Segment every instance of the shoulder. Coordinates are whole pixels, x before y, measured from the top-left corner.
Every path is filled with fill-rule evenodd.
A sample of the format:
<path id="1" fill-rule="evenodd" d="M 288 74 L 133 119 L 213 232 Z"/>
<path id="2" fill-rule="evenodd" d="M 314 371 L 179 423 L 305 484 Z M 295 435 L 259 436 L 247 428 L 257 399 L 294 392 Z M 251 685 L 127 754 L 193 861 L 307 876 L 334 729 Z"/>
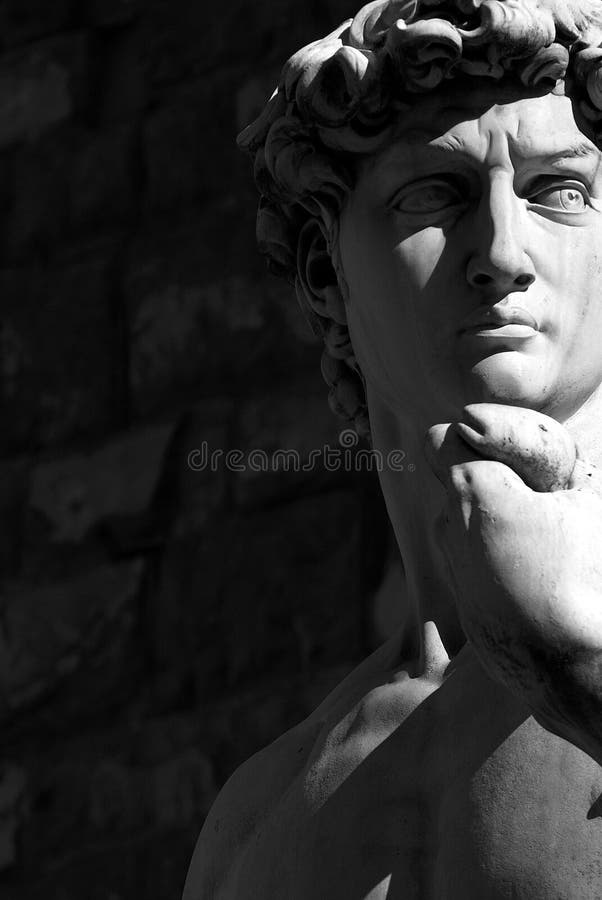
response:
<path id="1" fill-rule="evenodd" d="M 257 753 L 240 766 L 222 788 L 202 828 L 190 865 L 182 900 L 214 900 L 231 897 L 237 866 L 253 833 L 265 822 L 284 793 L 304 766 L 319 727 L 309 718 L 283 735 L 270 745 Z"/>
<path id="2" fill-rule="evenodd" d="M 230 900 L 237 897 L 237 871 L 251 839 L 271 818 L 283 796 L 312 763 L 320 752 L 332 731 L 347 717 L 364 704 L 396 657 L 396 646 L 390 641 L 352 671 L 326 698 L 309 717 L 252 757 L 237 769 L 222 789 L 209 814 L 199 837 L 189 869 L 183 900 Z"/>

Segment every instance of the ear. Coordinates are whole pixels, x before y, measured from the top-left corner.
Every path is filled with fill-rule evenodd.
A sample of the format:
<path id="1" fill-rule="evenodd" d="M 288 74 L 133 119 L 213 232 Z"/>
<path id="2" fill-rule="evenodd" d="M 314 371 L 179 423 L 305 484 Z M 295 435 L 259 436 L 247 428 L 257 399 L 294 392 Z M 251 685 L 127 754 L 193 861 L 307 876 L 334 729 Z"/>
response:
<path id="1" fill-rule="evenodd" d="M 330 255 L 325 237 L 320 224 L 315 218 L 305 224 L 299 236 L 297 252 L 297 271 L 304 298 L 312 311 L 321 317 L 333 320 L 340 325 L 347 326 L 347 320 L 344 299 Z"/>

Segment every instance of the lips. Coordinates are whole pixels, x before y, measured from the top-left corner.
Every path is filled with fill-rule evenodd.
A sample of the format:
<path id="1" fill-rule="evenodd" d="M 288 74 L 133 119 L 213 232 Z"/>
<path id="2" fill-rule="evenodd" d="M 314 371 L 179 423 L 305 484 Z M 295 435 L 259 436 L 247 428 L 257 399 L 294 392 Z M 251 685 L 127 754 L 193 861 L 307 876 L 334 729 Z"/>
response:
<path id="1" fill-rule="evenodd" d="M 463 321 L 459 330 L 459 334 L 477 334 L 485 336 L 489 333 L 493 336 L 528 337 L 539 331 L 539 325 L 536 319 L 527 311 L 521 307 L 511 306 L 500 308 L 489 306 L 487 307 L 478 307 Z"/>

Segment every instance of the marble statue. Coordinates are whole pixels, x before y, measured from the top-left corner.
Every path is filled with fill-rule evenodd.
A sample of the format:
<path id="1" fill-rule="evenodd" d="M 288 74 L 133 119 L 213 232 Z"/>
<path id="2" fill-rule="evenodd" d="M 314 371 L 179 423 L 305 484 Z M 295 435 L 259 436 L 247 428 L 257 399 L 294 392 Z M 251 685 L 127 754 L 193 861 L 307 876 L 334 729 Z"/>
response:
<path id="1" fill-rule="evenodd" d="M 273 269 L 289 278 L 314 330 L 324 338 L 323 370 L 333 408 L 384 453 L 401 447 L 416 464 L 416 472 L 381 472 L 382 488 L 405 565 L 410 609 L 405 626 L 359 667 L 303 722 L 243 765 L 224 787 L 203 829 L 189 872 L 184 900 L 493 900 L 601 900 L 602 892 L 602 474 L 602 224 L 602 3 L 598 0 L 376 0 L 331 34 L 294 54 L 262 116 L 240 136 L 240 145 L 253 155 L 260 198 L 258 240 Z"/>

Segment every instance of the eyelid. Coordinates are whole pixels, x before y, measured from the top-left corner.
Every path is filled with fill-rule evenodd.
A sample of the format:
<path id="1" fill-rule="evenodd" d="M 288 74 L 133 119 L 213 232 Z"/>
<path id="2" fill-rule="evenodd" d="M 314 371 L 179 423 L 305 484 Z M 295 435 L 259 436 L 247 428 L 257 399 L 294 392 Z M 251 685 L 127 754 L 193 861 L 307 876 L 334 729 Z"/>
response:
<path id="1" fill-rule="evenodd" d="M 398 203 L 404 192 L 411 190 L 418 190 L 425 185 L 439 182 L 457 191 L 459 197 L 463 200 L 463 187 L 466 191 L 466 198 L 468 201 L 469 187 L 468 182 L 460 176 L 454 173 L 444 172 L 435 172 L 414 180 L 398 188 L 386 203 L 386 208 L 391 211 Z M 459 184 L 463 181 L 463 185 Z"/>
<path id="2" fill-rule="evenodd" d="M 543 191 L 553 189 L 554 187 L 580 190 L 589 200 L 591 196 L 591 189 L 589 185 L 578 177 L 572 177 L 568 175 L 563 175 L 559 173 L 552 173 L 548 174 L 540 174 L 525 185 L 520 191 L 519 195 L 527 200 L 533 195 Z"/>
<path id="3" fill-rule="evenodd" d="M 556 220 L 568 217 L 566 221 L 573 219 L 575 224 L 582 220 L 588 209 L 592 209 L 598 213 L 602 213 L 602 200 L 592 196 L 587 185 L 578 179 L 566 177 L 564 178 L 552 175 L 546 176 L 544 175 L 532 182 L 532 186 L 528 193 L 524 192 L 521 195 L 531 207 L 535 209 L 538 213 Z M 539 193 L 556 188 L 561 189 L 569 189 L 572 187 L 579 190 L 584 196 L 586 207 L 579 210 L 559 209 L 554 207 L 550 207 L 543 203 L 538 203 L 531 198 Z M 538 179 L 540 183 L 539 189 L 537 185 Z"/>

